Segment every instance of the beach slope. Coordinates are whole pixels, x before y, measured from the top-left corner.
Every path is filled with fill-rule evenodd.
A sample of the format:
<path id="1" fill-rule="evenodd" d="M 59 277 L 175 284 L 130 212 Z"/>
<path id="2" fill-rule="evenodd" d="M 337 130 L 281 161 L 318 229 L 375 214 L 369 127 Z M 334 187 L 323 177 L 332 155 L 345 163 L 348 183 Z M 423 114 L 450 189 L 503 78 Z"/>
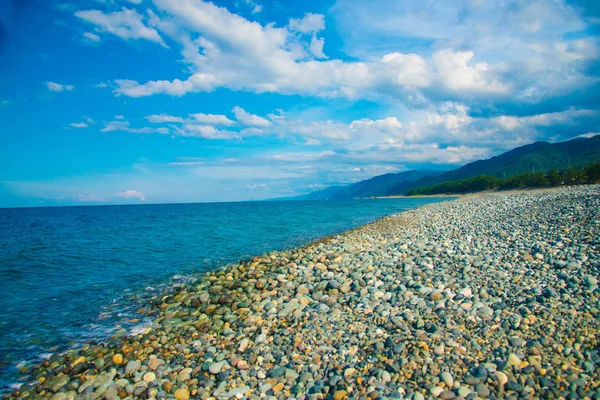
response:
<path id="1" fill-rule="evenodd" d="M 11 396 L 49 399 L 186 398 L 306 398 L 310 399 L 381 398 L 422 398 L 591 397 L 600 395 L 599 347 L 600 186 L 591 186 L 526 193 L 495 193 L 424 206 L 315 243 L 306 247 L 262 256 L 211 273 L 193 284 L 180 287 L 153 300 L 154 326 L 144 332 L 49 359 L 43 366 L 25 372 L 36 384 L 16 390 Z"/>

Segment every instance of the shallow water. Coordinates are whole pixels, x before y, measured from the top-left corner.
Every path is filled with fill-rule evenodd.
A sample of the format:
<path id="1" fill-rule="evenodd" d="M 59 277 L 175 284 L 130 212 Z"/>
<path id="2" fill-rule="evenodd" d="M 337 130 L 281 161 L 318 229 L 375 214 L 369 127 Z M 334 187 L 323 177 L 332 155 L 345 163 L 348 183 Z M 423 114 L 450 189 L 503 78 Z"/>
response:
<path id="1" fill-rule="evenodd" d="M 321 237 L 345 231 L 389 214 L 403 211 L 443 199 L 374 199 L 369 200 L 187 204 L 9 209 L 0 209 L 0 388 L 5 389 L 19 378 L 15 364 L 36 362 L 47 353 L 61 350 L 87 340 L 100 340 L 109 336 L 119 326 L 131 329 L 145 321 L 126 322 L 138 317 L 135 311 L 146 298 L 165 286 L 222 265 L 265 252 L 301 246 Z"/>

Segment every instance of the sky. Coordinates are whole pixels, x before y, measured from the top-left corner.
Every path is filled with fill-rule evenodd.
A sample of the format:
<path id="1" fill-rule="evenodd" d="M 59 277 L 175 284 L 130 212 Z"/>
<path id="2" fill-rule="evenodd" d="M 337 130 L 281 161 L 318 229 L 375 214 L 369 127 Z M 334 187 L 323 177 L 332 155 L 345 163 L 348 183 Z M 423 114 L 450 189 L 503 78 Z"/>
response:
<path id="1" fill-rule="evenodd" d="M 600 132 L 600 4 L 593 0 L 431 0 L 409 1 L 375 0 L 228 0 L 213 2 L 197 0 L 0 0 L 0 207 L 258 200 L 302 194 L 332 185 L 351 183 L 377 175 L 414 169 L 450 169 L 536 141 L 560 141 Z"/>

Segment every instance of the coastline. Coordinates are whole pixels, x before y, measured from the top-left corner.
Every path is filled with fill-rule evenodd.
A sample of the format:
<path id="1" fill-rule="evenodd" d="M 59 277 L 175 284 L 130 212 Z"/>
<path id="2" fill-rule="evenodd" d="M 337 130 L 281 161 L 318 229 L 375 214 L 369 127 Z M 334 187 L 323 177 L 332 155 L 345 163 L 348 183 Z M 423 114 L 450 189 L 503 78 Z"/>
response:
<path id="1" fill-rule="evenodd" d="M 390 198 L 406 199 L 427 198 L 457 198 L 455 199 L 464 198 L 472 198 L 490 194 L 503 194 L 507 195 L 523 193 L 541 193 L 552 192 L 553 190 L 560 189 L 561 187 L 537 187 L 535 188 L 512 189 L 508 190 L 486 190 L 477 192 L 462 194 L 444 194 L 422 195 L 407 196 L 405 195 L 379 196 L 373 198 L 381 199 Z M 564 186 L 562 187 L 568 189 L 577 186 Z"/>
<path id="2" fill-rule="evenodd" d="M 585 242 L 591 233 L 598 234 L 599 186 L 513 193 L 498 192 L 458 197 L 457 201 L 437 203 L 382 218 L 370 224 L 287 251 L 274 252 L 213 271 L 191 285 L 153 299 L 157 316 L 152 328 L 137 335 L 52 358 L 29 374 L 38 382 L 35 388 L 16 391 L 13 396 L 60 399 L 88 396 L 92 398 L 146 397 L 163 398 L 285 398 L 290 396 L 312 398 L 444 397 L 484 397 L 515 392 L 531 394 L 551 389 L 546 381 L 555 379 L 554 389 L 596 393 L 599 380 L 591 350 L 598 344 L 597 275 L 598 245 Z M 541 343 L 539 338 L 552 327 L 559 343 Z M 567 304 L 583 311 L 574 317 L 558 303 L 568 293 Z M 559 276 L 563 269 L 577 278 L 576 284 Z M 574 228 L 551 226 L 550 216 Z M 556 307 L 558 317 L 548 321 L 547 309 Z M 571 336 L 565 329 L 563 320 L 575 324 Z M 557 362 L 551 357 L 565 352 L 568 344 L 570 352 Z M 560 234 L 566 237 L 561 247 L 552 244 Z M 564 209 L 571 214 L 562 217 L 555 214 Z M 577 244 L 578 254 L 560 249 L 574 249 Z M 570 203 L 584 204 L 583 211 Z"/>

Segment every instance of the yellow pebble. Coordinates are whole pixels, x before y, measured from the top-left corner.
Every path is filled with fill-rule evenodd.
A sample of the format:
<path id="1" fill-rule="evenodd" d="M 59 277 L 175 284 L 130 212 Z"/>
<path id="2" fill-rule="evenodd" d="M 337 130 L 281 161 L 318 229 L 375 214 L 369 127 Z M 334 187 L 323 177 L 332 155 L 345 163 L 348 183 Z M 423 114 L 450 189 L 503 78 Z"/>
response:
<path id="1" fill-rule="evenodd" d="M 84 356 L 82 356 L 78 358 L 71 364 L 71 367 L 73 367 L 82 362 L 86 362 L 84 361 L 86 360 Z"/>
<path id="2" fill-rule="evenodd" d="M 123 356 L 120 354 L 115 354 L 112 359 L 115 364 L 120 365 L 123 363 Z"/>
<path id="3" fill-rule="evenodd" d="M 284 384 L 282 383 L 280 383 L 278 384 L 274 386 L 273 386 L 272 390 L 275 391 L 280 391 L 284 388 Z"/>
<path id="4" fill-rule="evenodd" d="M 175 391 L 174 396 L 177 400 L 186 400 L 190 399 L 190 393 L 188 389 L 184 388 L 180 388 Z"/>
<path id="5" fill-rule="evenodd" d="M 341 391 L 336 391 L 333 395 L 333 400 L 343 400 L 347 398 L 348 394 L 345 390 L 339 390 Z"/>

